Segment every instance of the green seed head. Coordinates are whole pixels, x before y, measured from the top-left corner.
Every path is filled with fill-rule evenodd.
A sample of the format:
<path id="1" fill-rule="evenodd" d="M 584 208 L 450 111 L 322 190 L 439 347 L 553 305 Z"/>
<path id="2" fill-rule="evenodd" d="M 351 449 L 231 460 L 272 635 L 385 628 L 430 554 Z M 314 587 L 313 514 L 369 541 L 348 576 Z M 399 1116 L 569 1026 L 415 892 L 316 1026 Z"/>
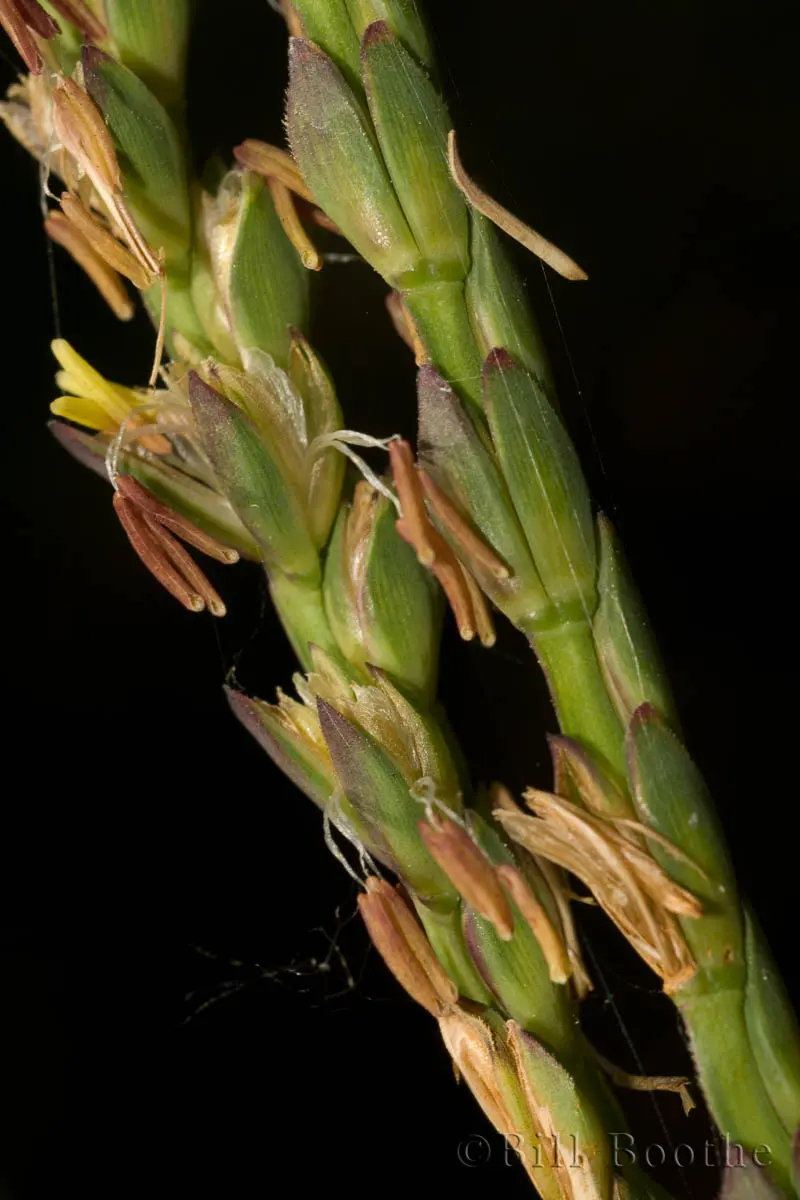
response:
<path id="1" fill-rule="evenodd" d="M 447 161 L 447 134 L 451 123 L 445 104 L 424 71 L 383 20 L 368 26 L 362 44 L 363 73 L 368 103 L 383 158 L 401 206 L 424 261 L 424 277 L 402 281 L 406 287 L 436 279 L 455 281 L 465 278 L 469 262 L 467 210 L 461 195 L 450 177 Z"/>
<path id="2" fill-rule="evenodd" d="M 595 536 L 590 497 L 574 447 L 541 384 L 502 349 L 494 349 L 485 361 L 483 375 L 484 402 L 497 457 L 541 580 L 551 603 L 566 613 L 585 618 L 594 612 L 596 563 Z"/>
<path id="3" fill-rule="evenodd" d="M 422 258 L 401 207 L 364 106 L 332 60 L 312 42 L 294 37 L 290 44 L 290 79 L 287 113 L 287 128 L 293 154 L 317 203 L 368 262 L 390 283 L 421 270 Z"/>
<path id="4" fill-rule="evenodd" d="M 364 481 L 357 486 L 352 504 L 342 509 L 328 553 L 324 578 L 325 603 L 329 619 L 345 658 L 363 670 L 368 663 L 379 668 L 415 694 L 428 700 L 435 688 L 441 608 L 430 574 L 420 565 L 413 551 L 395 530 L 396 512 L 392 504 Z"/>
<path id="5" fill-rule="evenodd" d="M 621 720 L 626 724 L 640 705 L 648 701 L 676 729 L 678 721 L 670 689 L 642 601 L 628 570 L 621 548 L 610 522 L 601 514 L 598 520 L 600 563 L 598 582 L 598 605 L 593 624 L 594 637 L 601 669 L 610 695 Z"/>
<path id="6" fill-rule="evenodd" d="M 448 536 L 488 596 L 510 618 L 547 609 L 548 601 L 536 571 L 519 521 L 485 430 L 476 426 L 452 388 L 432 367 L 422 367 L 418 374 L 419 433 L 420 461 L 472 529 L 508 570 L 503 577 L 485 568 L 456 537 Z"/>
<path id="7" fill-rule="evenodd" d="M 319 578 L 319 560 L 310 532 L 304 502 L 293 467 L 289 445 L 279 448 L 273 435 L 272 412 L 263 392 L 256 396 L 240 377 L 233 386 L 230 375 L 226 373 L 236 403 L 205 382 L 196 372 L 191 371 L 189 383 L 189 398 L 201 445 L 208 457 L 221 490 L 259 545 L 267 566 L 312 581 Z"/>

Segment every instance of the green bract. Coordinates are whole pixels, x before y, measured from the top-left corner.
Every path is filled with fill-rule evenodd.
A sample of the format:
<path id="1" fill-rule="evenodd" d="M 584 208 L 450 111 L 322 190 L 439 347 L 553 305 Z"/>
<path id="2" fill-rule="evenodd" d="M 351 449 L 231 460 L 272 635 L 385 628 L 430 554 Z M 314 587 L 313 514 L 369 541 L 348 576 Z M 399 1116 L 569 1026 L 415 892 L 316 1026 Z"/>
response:
<path id="1" fill-rule="evenodd" d="M 365 34 L 362 46 L 363 73 L 370 113 L 385 163 L 399 201 L 426 266 L 432 276 L 452 280 L 463 280 L 468 267 L 468 220 L 464 202 L 449 173 L 446 156 L 446 140 L 450 122 L 446 107 L 424 71 L 382 20 L 370 25 Z"/>
<path id="2" fill-rule="evenodd" d="M 163 250 L 168 274 L 173 269 L 188 272 L 192 222 L 185 160 L 180 138 L 173 122 L 166 110 L 149 88 L 130 70 L 91 45 L 83 50 L 84 80 L 89 93 L 103 114 L 117 150 L 126 198 L 142 234 L 156 251 Z"/>
<path id="3" fill-rule="evenodd" d="M 669 686 L 654 637 L 640 596 L 630 576 L 622 551 L 610 522 L 602 514 L 598 520 L 600 566 L 597 585 L 599 603 L 592 623 L 598 657 L 609 694 L 621 720 L 626 723 L 643 702 L 651 703 L 671 725 L 677 726 L 678 720 Z"/>
<path id="4" fill-rule="evenodd" d="M 390 283 L 419 268 L 422 257 L 404 216 L 361 100 L 356 96 L 332 60 L 311 42 L 296 37 L 291 42 L 287 129 L 294 156 L 316 201 L 358 250 Z"/>
<path id="5" fill-rule="evenodd" d="M 192 0 L 103 0 L 109 31 L 122 64 L 136 74 L 168 109 L 179 110 L 183 107 L 186 58 Z"/>
<path id="6" fill-rule="evenodd" d="M 240 353 L 255 347 L 272 356 L 279 366 L 287 367 L 292 327 L 303 328 L 307 321 L 308 299 L 308 273 L 303 267 L 297 254 L 283 233 L 268 190 L 262 179 L 246 171 L 240 178 L 241 189 L 235 239 L 229 265 L 228 294 L 233 330 Z"/>
<path id="7" fill-rule="evenodd" d="M 192 371 L 190 378 L 190 401 L 202 444 L 209 458 L 221 489 L 261 548 L 267 565 L 276 567 L 287 574 L 301 576 L 313 582 L 319 575 L 319 561 L 306 520 L 302 500 L 293 484 L 285 475 L 274 448 L 268 446 L 256 426 L 237 405 L 226 399 Z"/>
<path id="8" fill-rule="evenodd" d="M 351 664 L 376 666 L 420 696 L 430 700 L 436 681 L 441 606 L 429 573 L 421 567 L 412 551 L 395 530 L 396 511 L 385 497 L 362 486 L 354 506 L 342 508 L 327 557 L 324 580 L 326 611 L 343 653 Z"/>
<path id="9" fill-rule="evenodd" d="M 560 420 L 540 384 L 510 357 L 507 351 L 496 349 L 487 357 L 483 374 L 484 400 L 492 436 L 502 470 L 544 588 L 553 605 L 576 616 L 590 615 L 594 611 L 596 562 L 594 526 L 590 498 L 575 450 Z"/>

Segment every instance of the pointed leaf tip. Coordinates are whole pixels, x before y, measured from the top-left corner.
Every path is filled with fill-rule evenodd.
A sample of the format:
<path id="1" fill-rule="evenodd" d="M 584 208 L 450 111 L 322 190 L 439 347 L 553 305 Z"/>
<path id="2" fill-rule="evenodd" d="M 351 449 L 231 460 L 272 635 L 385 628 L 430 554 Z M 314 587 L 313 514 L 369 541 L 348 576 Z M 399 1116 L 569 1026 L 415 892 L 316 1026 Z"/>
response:
<path id="1" fill-rule="evenodd" d="M 110 55 L 93 44 L 84 44 L 81 51 L 81 61 L 85 85 L 89 93 L 98 105 L 102 106 L 105 102 L 107 87 L 100 70 L 106 64 L 113 61 Z"/>
<path id="2" fill-rule="evenodd" d="M 649 701 L 645 701 L 636 708 L 632 714 L 629 725 L 629 732 L 635 732 L 636 729 L 646 726 L 662 722 L 660 715 L 655 707 Z"/>
<path id="3" fill-rule="evenodd" d="M 367 26 L 362 39 L 361 48 L 362 60 L 365 53 L 371 46 L 395 40 L 392 30 L 388 22 L 384 20 L 376 20 Z"/>
<path id="4" fill-rule="evenodd" d="M 196 407 L 200 409 L 207 407 L 215 407 L 219 410 L 223 410 L 230 405 L 221 394 L 204 380 L 195 370 L 190 370 L 188 377 L 190 404 L 194 412 Z"/>
<path id="5" fill-rule="evenodd" d="M 498 371 L 502 372 L 514 369 L 517 365 L 513 357 L 505 348 L 499 347 L 495 347 L 490 351 L 485 360 L 483 368 L 484 377 L 491 372 Z"/>
<path id="6" fill-rule="evenodd" d="M 259 714 L 255 701 L 244 692 L 225 684 L 223 690 L 228 704 L 233 714 L 263 748 L 270 752 L 273 748 L 273 743 L 266 733 L 263 721 L 259 719 Z"/>
<path id="7" fill-rule="evenodd" d="M 346 745 L 358 741 L 358 732 L 352 724 L 336 709 L 321 697 L 317 697 L 317 711 L 323 735 L 331 753 L 334 753 L 330 742 L 334 741 Z"/>
<path id="8" fill-rule="evenodd" d="M 293 71 L 301 69 L 316 61 L 328 66 L 332 65 L 331 61 L 322 49 L 309 39 L 304 37 L 295 36 L 289 39 L 289 64 L 290 78 Z"/>

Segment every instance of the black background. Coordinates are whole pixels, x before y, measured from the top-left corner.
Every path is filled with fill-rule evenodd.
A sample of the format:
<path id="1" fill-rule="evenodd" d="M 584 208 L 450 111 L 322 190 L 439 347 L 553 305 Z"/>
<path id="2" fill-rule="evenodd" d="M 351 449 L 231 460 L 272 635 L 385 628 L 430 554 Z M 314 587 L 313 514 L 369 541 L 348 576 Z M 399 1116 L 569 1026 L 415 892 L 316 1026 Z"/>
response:
<path id="1" fill-rule="evenodd" d="M 66 1184 L 108 1196 L 130 1186 L 199 1197 L 262 1195 L 288 1173 L 294 1187 L 359 1190 L 529 1194 L 520 1170 L 504 1166 L 497 1138 L 489 1166 L 459 1166 L 458 1143 L 488 1128 L 452 1074 L 435 1029 L 377 965 L 354 913 L 355 888 L 324 848 L 317 812 L 288 786 L 227 713 L 220 686 L 234 663 L 243 684 L 268 697 L 294 667 L 251 565 L 215 573 L 231 612 L 222 623 L 184 613 L 140 567 L 113 518 L 108 487 L 67 458 L 44 428 L 54 368 L 48 349 L 55 322 L 33 162 L 7 138 L 2 146 L 3 316 L 2 320 L 3 658 L 5 681 L 2 906 L 2 1200 L 45 1196 Z M 796 956 L 796 545 L 798 177 L 795 4 L 725 3 L 440 3 L 431 14 L 465 164 L 505 203 L 571 253 L 591 275 L 585 286 L 550 278 L 554 305 L 537 262 L 519 257 L 555 358 L 564 409 L 599 501 L 617 522 L 661 640 L 693 750 L 716 795 L 743 887 L 753 895 L 777 956 L 788 973 Z M 286 52 L 281 21 L 261 0 L 201 4 L 192 57 L 190 124 L 201 156 L 253 135 L 279 141 Z M 441 690 L 479 778 L 547 784 L 548 702 L 521 640 L 505 629 L 494 654 L 463 646 L 446 630 Z M 361 264 L 328 267 L 315 281 L 314 340 L 331 365 L 351 425 L 413 435 L 413 363 L 387 323 L 380 280 Z M 596 914 L 583 914 L 589 950 L 602 956 L 605 981 L 584 1008 L 587 1029 L 625 1068 L 671 1073 L 688 1065 L 674 1010 Z M 153 343 L 146 320 L 118 326 L 61 251 L 54 252 L 61 331 L 105 374 L 136 385 L 145 382 Z M 686 1122 L 670 1096 L 658 1103 L 673 1140 L 703 1145 L 703 1114 Z M 666 1139 L 650 1098 L 634 1095 L 628 1107 L 642 1142 Z M 687 1182 L 694 1195 L 712 1194 L 715 1173 L 698 1169 Z M 3 81 L 14 78 L 13 52 L 4 42 Z"/>

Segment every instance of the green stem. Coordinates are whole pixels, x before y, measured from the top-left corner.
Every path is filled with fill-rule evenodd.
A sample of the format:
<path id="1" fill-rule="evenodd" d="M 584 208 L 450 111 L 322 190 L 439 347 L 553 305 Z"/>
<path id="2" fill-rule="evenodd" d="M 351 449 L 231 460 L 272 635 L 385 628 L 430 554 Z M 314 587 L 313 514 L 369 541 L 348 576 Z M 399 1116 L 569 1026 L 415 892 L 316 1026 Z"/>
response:
<path id="1" fill-rule="evenodd" d="M 464 283 L 442 281 L 414 287 L 402 293 L 420 336 L 433 364 L 452 385 L 474 413 L 480 414 L 483 410 L 481 387 L 482 360 L 466 311 Z"/>
<path id="2" fill-rule="evenodd" d="M 610 701 L 597 659 L 591 628 L 588 620 L 568 620 L 547 629 L 538 628 L 530 621 L 522 621 L 519 626 L 527 635 L 547 679 L 560 727 L 563 733 L 577 740 L 600 759 L 620 783 L 624 783 L 626 772 L 624 749 L 624 731 Z"/>
<path id="3" fill-rule="evenodd" d="M 683 997 L 680 992 L 675 998 L 685 1022 L 699 1079 L 720 1131 L 732 1144 L 738 1143 L 751 1153 L 758 1151 L 761 1162 L 769 1166 L 774 1179 L 791 1195 L 790 1170 L 791 1143 L 766 1090 L 753 1052 L 745 1018 L 744 995 L 742 989 L 728 989 Z"/>
<path id="4" fill-rule="evenodd" d="M 761 929 L 749 908 L 745 906 L 747 976 L 744 1011 L 751 1045 L 769 1096 L 788 1134 L 793 1135 L 800 1127 L 800 1029 L 790 1001 Z"/>
<path id="5" fill-rule="evenodd" d="M 285 631 L 304 671 L 313 670 L 309 646 L 314 645 L 321 647 L 351 676 L 353 672 L 344 659 L 331 629 L 324 606 L 322 590 L 320 584 L 274 571 L 268 576 L 271 597 Z"/>

